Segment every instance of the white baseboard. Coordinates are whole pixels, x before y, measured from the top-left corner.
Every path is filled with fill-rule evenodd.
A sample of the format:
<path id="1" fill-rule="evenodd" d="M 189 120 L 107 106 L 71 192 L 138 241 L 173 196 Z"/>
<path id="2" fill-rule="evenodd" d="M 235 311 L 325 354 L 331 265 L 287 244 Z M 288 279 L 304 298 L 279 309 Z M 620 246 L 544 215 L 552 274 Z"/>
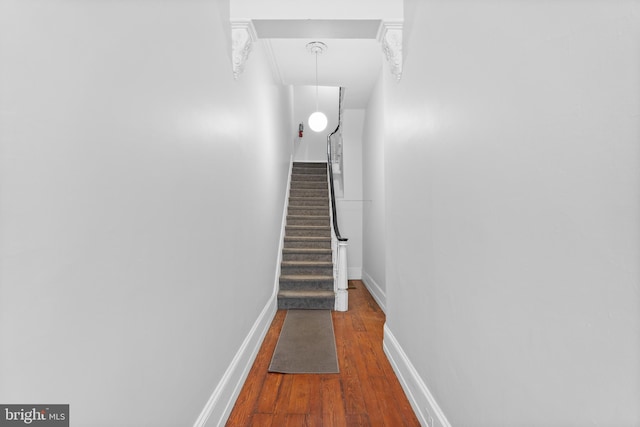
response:
<path id="1" fill-rule="evenodd" d="M 194 424 L 194 427 L 209 427 L 213 426 L 220 427 L 225 425 L 237 398 L 252 366 L 266 334 L 276 313 L 276 299 L 274 293 L 262 311 L 217 386 Z"/>
<path id="2" fill-rule="evenodd" d="M 361 280 L 362 276 L 362 271 L 361 267 L 349 267 L 348 270 L 348 280 Z"/>
<path id="3" fill-rule="evenodd" d="M 366 271 L 362 271 L 362 280 L 367 288 L 382 310 L 382 311 L 386 313 L 386 294 L 385 292 Z"/>
<path id="4" fill-rule="evenodd" d="M 407 396 L 412 407 L 422 426 L 429 427 L 452 427 L 433 396 L 387 325 L 385 323 L 384 332 L 383 348 Z"/>

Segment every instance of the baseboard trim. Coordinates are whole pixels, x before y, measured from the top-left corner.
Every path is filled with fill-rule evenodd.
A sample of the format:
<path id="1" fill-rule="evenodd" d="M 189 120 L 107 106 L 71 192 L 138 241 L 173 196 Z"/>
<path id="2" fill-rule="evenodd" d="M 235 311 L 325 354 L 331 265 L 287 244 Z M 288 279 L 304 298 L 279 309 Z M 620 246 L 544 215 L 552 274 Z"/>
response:
<path id="1" fill-rule="evenodd" d="M 275 293 L 267 303 L 222 377 L 196 421 L 193 427 L 224 426 L 246 379 L 277 310 Z"/>
<path id="2" fill-rule="evenodd" d="M 421 425 L 431 427 L 452 427 L 433 396 L 387 325 L 385 323 L 384 330 L 383 349 L 393 368 Z"/>
<path id="3" fill-rule="evenodd" d="M 365 285 L 382 310 L 382 311 L 386 313 L 386 294 L 383 290 L 377 283 L 366 271 L 362 271 L 362 280 Z"/>

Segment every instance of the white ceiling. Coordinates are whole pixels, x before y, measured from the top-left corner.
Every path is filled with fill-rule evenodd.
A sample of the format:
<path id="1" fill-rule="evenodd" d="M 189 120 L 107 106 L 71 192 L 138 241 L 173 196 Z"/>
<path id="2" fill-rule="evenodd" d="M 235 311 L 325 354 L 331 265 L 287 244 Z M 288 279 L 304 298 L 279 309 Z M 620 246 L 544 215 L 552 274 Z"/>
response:
<path id="1" fill-rule="evenodd" d="M 383 53 L 380 44 L 376 39 L 381 20 L 277 20 L 252 20 L 258 39 L 258 43 L 263 43 L 268 53 L 272 56 L 275 74 L 284 85 L 316 85 L 316 56 L 307 50 L 306 45 L 313 41 L 321 41 L 327 45 L 326 51 L 318 56 L 318 86 L 340 86 L 345 88 L 344 108 L 365 108 L 382 66 Z"/>
<path id="2" fill-rule="evenodd" d="M 382 63 L 382 55 L 379 43 L 374 40 L 332 39 L 271 39 L 266 42 L 270 46 L 279 77 L 283 84 L 290 85 L 315 85 L 316 71 L 315 55 L 307 51 L 306 44 L 312 41 L 321 41 L 327 45 L 327 50 L 322 54 L 318 54 L 318 86 L 340 86 L 345 88 L 344 101 L 344 108 L 365 108 L 368 102 L 370 94 L 379 74 Z"/>

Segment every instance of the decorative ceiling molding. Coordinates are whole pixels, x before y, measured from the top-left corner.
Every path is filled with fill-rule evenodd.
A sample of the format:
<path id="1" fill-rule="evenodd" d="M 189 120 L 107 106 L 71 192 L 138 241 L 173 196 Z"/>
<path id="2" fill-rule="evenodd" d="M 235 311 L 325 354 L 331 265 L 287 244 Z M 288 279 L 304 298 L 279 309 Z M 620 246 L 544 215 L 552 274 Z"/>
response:
<path id="1" fill-rule="evenodd" d="M 396 21 L 383 21 L 380 26 L 377 39 L 381 44 L 382 49 L 385 55 L 390 68 L 391 73 L 395 76 L 398 81 L 401 79 L 403 62 L 402 48 L 403 34 L 403 23 Z"/>
<path id="2" fill-rule="evenodd" d="M 257 40 L 257 37 L 255 29 L 251 21 L 232 21 L 231 26 L 232 54 L 232 62 L 234 79 L 237 79 L 244 69 L 245 64 L 251 51 L 253 43 Z"/>

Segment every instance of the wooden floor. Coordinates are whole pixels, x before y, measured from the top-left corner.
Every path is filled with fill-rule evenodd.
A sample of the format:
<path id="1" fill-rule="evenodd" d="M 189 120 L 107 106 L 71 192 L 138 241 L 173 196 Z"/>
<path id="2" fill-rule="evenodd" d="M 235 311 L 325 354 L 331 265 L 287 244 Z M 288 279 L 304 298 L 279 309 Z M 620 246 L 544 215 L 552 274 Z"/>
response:
<path id="1" fill-rule="evenodd" d="M 418 421 L 382 349 L 384 314 L 368 292 L 361 281 L 349 281 L 349 312 L 332 312 L 340 370 L 340 374 L 290 374 L 268 373 L 267 371 L 286 314 L 285 310 L 278 310 L 226 425 L 230 427 L 241 426 L 279 427 L 284 426 L 321 426 L 325 427 L 342 426 L 420 426 Z"/>

